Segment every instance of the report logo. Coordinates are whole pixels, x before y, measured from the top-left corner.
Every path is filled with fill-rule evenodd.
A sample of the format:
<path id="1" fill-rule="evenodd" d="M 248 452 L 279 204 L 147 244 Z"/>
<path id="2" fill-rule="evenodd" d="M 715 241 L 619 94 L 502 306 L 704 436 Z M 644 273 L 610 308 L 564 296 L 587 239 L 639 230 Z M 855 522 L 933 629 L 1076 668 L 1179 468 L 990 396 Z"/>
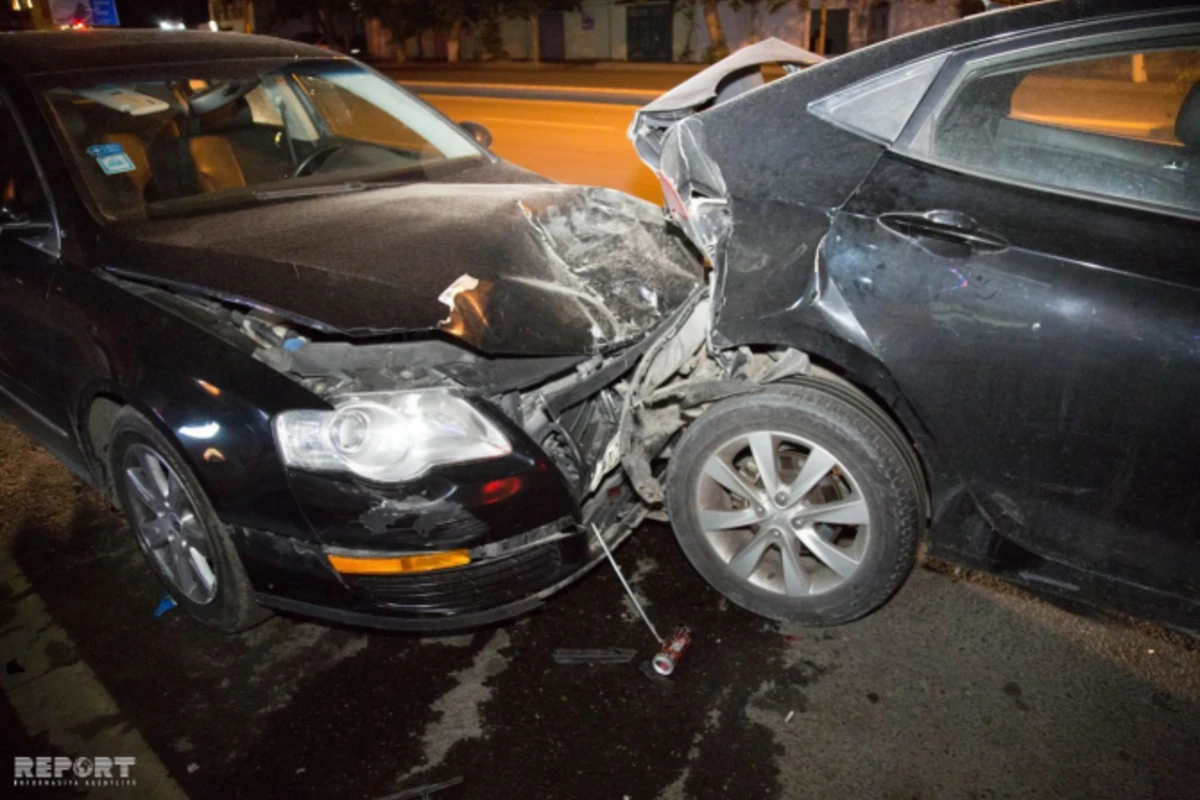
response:
<path id="1" fill-rule="evenodd" d="M 136 764 L 136 758 L 131 756 L 117 757 L 96 756 L 92 757 L 83 756 L 75 758 L 42 756 L 44 757 L 14 757 L 14 787 L 35 787 L 58 786 L 86 788 L 136 786 L 136 780 L 132 775 L 132 769 Z"/>

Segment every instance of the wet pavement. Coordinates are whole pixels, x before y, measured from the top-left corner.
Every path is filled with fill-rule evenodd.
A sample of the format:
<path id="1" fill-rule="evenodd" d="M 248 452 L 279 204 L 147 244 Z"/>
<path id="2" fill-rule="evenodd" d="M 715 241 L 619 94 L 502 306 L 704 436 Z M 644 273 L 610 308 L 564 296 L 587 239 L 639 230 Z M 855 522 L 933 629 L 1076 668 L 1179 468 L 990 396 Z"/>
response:
<path id="1" fill-rule="evenodd" d="M 0 644 L 7 667 L 0 744 L 13 755 L 100 753 L 105 741 L 140 748 L 138 770 L 160 762 L 174 782 L 157 783 L 156 796 L 377 798 L 425 783 L 463 777 L 435 798 L 964 798 L 968 797 L 1193 798 L 1200 795 L 1195 757 L 1200 741 L 1200 650 L 1147 624 L 1075 615 L 1000 585 L 920 568 L 890 604 L 865 620 L 833 630 L 790 629 L 766 622 L 723 603 L 686 565 L 666 526 L 648 523 L 618 554 L 660 628 L 686 622 L 696 630 L 696 642 L 671 682 L 654 682 L 631 665 L 556 666 L 554 648 L 632 647 L 649 656 L 652 642 L 610 572 L 596 571 L 533 616 L 461 635 L 428 637 L 367 632 L 279 616 L 237 638 L 209 632 L 175 610 L 157 620 L 152 614 L 161 593 L 119 515 L 12 428 L 0 424 L 0 574 L 29 585 L 0 599 Z M 58 789 L 6 788 L 5 797 L 70 796 Z M 149 784 L 110 790 L 114 798 L 150 794 Z M 29 605 L 39 599 L 50 621 L 33 622 Z M 13 665 L 32 676 L 14 689 Z M 54 675 L 79 670 L 78 680 L 54 681 Z"/>

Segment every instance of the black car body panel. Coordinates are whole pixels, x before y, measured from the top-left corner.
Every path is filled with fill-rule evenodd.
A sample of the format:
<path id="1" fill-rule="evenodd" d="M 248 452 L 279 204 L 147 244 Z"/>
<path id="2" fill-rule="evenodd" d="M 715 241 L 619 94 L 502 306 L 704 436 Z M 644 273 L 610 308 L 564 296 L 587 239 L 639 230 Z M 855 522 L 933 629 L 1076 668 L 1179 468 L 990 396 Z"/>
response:
<path id="1" fill-rule="evenodd" d="M 633 138 L 648 137 L 674 219 L 715 264 L 712 340 L 722 350 L 744 347 L 793 347 L 866 390 L 893 415 L 916 445 L 932 491 L 932 551 L 1041 589 L 1154 617 L 1195 631 L 1200 609 L 1200 510 L 1194 490 L 1200 422 L 1193 409 L 1200 386 L 1200 275 L 1195 268 L 1200 226 L 1191 212 L 998 180 L 911 154 L 967 66 L 1036 46 L 1048 49 L 1088 36 L 1113 46 L 1131 36 L 1196 48 L 1200 11 L 1188 3 L 1073 2 L 1066 0 L 981 15 L 851 53 L 663 126 L 651 110 L 630 128 Z M 809 106 L 851 84 L 937 54 L 946 60 L 893 144 L 829 122 Z M 1188 100 L 1180 110 L 1178 157 L 1162 164 L 1176 174 L 1199 168 L 1191 135 L 1200 104 Z"/>
<path id="2" fill-rule="evenodd" d="M 406 185 L 186 217 L 117 226 L 102 236 L 99 259 L 123 272 L 229 297 L 244 298 L 283 315 L 319 323 L 323 329 L 358 337 L 442 331 L 492 355 L 589 355 L 639 337 L 685 299 L 697 282 L 695 258 L 663 225 L 656 207 L 610 190 L 500 180 L 511 177 L 492 165 L 470 168 L 454 182 L 424 180 Z M 464 275 L 471 287 L 443 296 Z M 352 258 L 347 256 L 345 241 L 356 242 Z"/>
<path id="3" fill-rule="evenodd" d="M 246 198 L 231 208 L 199 207 L 190 217 L 112 221 L 91 200 L 35 92 L 63 69 L 75 80 L 92 67 L 151 75 L 225 58 L 236 67 L 330 60 L 328 52 L 257 37 L 112 31 L 5 37 L 0 46 L 1 111 L 18 120 L 27 146 L 52 204 L 53 224 L 34 235 L 0 224 L 0 408 L 88 482 L 113 498 L 115 477 L 109 474 L 107 430 L 119 408 L 133 407 L 153 423 L 185 459 L 228 531 L 251 582 L 264 604 L 356 624 L 402 629 L 452 628 L 494 621 L 532 608 L 603 558 L 592 526 L 613 546 L 627 536 L 643 512 L 611 453 L 624 401 L 614 388 L 678 313 L 694 306 L 702 286 L 699 262 L 653 207 L 610 191 L 556 185 L 479 150 L 477 156 L 389 177 L 387 186 L 363 185 L 308 198 Z M 278 450 L 272 421 L 284 411 L 329 409 L 339 393 L 432 388 L 450 390 L 503 432 L 512 452 L 487 460 L 432 467 L 411 480 L 388 482 L 288 468 Z M 468 551 L 470 565 L 401 576 L 340 575 L 328 560 L 333 552 L 366 558 L 448 551 Z"/>

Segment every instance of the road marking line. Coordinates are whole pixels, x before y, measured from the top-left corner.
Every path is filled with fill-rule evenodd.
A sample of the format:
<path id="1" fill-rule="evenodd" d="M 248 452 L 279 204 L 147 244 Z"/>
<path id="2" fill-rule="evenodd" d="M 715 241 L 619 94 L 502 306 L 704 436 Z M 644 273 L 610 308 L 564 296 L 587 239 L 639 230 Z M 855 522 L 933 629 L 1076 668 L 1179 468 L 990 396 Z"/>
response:
<path id="1" fill-rule="evenodd" d="M 596 130 L 608 132 L 614 132 L 612 126 L 577 123 L 569 123 L 557 122 L 534 119 L 522 119 L 487 116 L 480 116 L 479 119 L 492 122 L 525 126 L 533 125 L 559 127 L 583 130 Z"/>
<path id="2" fill-rule="evenodd" d="M 446 82 L 394 79 L 403 86 L 415 88 L 418 92 L 422 89 L 435 90 L 445 89 L 459 91 L 503 91 L 527 93 L 560 93 L 570 96 L 604 95 L 644 99 L 648 103 L 667 91 L 642 90 L 598 87 L 594 88 L 569 86 L 487 83 Z"/>
<path id="3" fill-rule="evenodd" d="M 623 117 L 627 115 L 631 119 L 634 112 L 641 107 L 634 105 L 606 104 L 587 103 L 569 100 L 557 100 L 514 98 L 504 98 L 446 95 L 422 95 L 422 99 L 436 107 L 456 103 L 473 107 L 491 106 L 511 107 L 515 104 L 522 106 L 538 105 L 564 107 L 568 109 L 591 115 L 610 113 Z"/>
<path id="4" fill-rule="evenodd" d="M 0 546 L 0 577 L 11 601 L 12 617 L 0 633 L 0 663 L 15 660 L 25 671 L 15 675 L 0 672 L 0 686 L 31 737 L 43 737 L 69 757 L 133 756 L 138 759 L 130 774 L 137 786 L 90 790 L 90 795 L 111 793 L 114 797 L 183 798 L 187 797 L 139 732 L 125 722 L 118 707 L 90 667 L 82 659 L 61 665 L 57 663 L 74 657 L 75 647 L 65 630 L 55 622 L 41 597 L 35 593 L 6 546 Z M 75 732 L 111 720 L 110 724 L 87 737 Z M 30 757 L 45 756 L 49 753 L 25 753 Z"/>

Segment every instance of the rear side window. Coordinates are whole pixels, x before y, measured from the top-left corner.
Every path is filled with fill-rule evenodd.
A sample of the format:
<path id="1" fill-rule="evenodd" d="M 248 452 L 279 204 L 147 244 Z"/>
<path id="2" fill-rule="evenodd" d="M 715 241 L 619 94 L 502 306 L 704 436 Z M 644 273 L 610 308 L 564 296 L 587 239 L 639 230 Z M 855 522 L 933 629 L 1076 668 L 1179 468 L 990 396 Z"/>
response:
<path id="1" fill-rule="evenodd" d="M 1059 55 L 969 69 L 949 101 L 930 118 L 928 130 L 916 138 L 915 149 L 938 162 L 1018 182 L 1195 212 L 1200 210 L 1200 48 L 1138 49 L 1071 59 Z"/>
<path id="2" fill-rule="evenodd" d="M 884 144 L 894 142 L 921 101 L 948 57 L 948 53 L 940 53 L 902 66 L 874 76 L 811 103 L 808 108 L 809 112 L 835 125 Z"/>

